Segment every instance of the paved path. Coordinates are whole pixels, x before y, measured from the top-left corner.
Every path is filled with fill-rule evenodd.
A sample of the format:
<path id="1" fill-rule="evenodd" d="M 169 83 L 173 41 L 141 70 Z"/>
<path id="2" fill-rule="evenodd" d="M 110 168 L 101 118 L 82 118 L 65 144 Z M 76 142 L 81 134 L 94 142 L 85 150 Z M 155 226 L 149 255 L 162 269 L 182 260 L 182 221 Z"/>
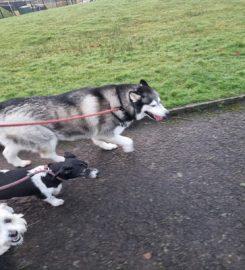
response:
<path id="1" fill-rule="evenodd" d="M 66 184 L 62 196 L 66 201 L 64 206 L 55 208 L 35 199 L 15 199 L 8 202 L 17 211 L 24 212 L 29 225 L 24 245 L 11 250 L 0 258 L 0 270 L 37 270 L 41 269 L 56 270 L 119 270 L 193 270 L 212 269 L 245 270 L 245 187 L 240 186 L 240 182 L 245 182 L 245 109 L 237 109 L 218 113 L 186 115 L 186 119 L 171 120 L 165 123 L 142 122 L 127 132 L 134 139 L 136 151 L 128 155 L 119 150 L 112 152 L 102 151 L 87 141 L 61 144 L 59 148 L 60 154 L 64 150 L 71 150 L 101 170 L 101 178 L 93 180 L 79 179 Z M 8 167 L 0 155 L 1 169 Z M 35 164 L 41 164 L 36 155 Z"/>

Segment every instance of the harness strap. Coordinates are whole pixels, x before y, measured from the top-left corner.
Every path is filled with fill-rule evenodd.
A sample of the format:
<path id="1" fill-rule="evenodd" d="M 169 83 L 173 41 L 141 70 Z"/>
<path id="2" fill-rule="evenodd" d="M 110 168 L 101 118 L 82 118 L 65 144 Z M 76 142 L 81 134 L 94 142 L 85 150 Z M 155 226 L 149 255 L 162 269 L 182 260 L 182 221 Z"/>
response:
<path id="1" fill-rule="evenodd" d="M 125 122 L 134 120 L 135 118 L 136 120 L 135 114 L 136 116 L 136 112 L 134 103 L 130 100 L 131 104 L 133 105 L 134 111 L 134 115 L 132 116 L 125 108 L 123 104 L 121 95 L 120 94 L 119 87 L 116 87 L 116 92 L 120 105 L 119 109 L 124 113 L 124 119 L 122 119 L 119 117 L 113 112 L 110 113 L 120 122 L 120 125 L 124 126 L 126 125 Z"/>

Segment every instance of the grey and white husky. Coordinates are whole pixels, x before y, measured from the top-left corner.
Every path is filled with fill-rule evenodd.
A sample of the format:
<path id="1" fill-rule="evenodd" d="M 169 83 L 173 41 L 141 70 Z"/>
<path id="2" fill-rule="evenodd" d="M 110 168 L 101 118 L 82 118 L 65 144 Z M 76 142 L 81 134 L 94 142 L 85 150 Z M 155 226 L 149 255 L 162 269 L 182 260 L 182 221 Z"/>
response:
<path id="1" fill-rule="evenodd" d="M 42 158 L 48 158 L 58 162 L 64 161 L 64 157 L 60 156 L 56 154 L 56 148 L 58 140 L 65 140 L 72 141 L 84 138 L 89 138 L 98 146 L 106 150 L 111 150 L 121 146 L 125 152 L 129 152 L 134 151 L 133 140 L 127 137 L 120 135 L 134 120 L 139 120 L 147 116 L 157 121 L 161 120 L 168 115 L 168 110 L 161 105 L 158 93 L 148 85 L 146 81 L 141 80 L 139 84 L 108 85 L 100 87 L 85 88 L 57 95 L 49 96 L 38 96 L 23 98 L 18 98 L 0 103 L 0 123 L 15 123 L 64 118 L 72 116 L 99 112 L 103 110 L 120 106 L 120 110 L 99 116 L 88 117 L 88 118 L 66 122 L 53 124 L 17 127 L 8 127 L 0 128 L 0 142 L 4 147 L 3 155 L 10 164 L 19 167 L 23 167 L 30 164 L 31 160 L 22 160 L 17 156 L 21 150 L 38 152 Z"/>

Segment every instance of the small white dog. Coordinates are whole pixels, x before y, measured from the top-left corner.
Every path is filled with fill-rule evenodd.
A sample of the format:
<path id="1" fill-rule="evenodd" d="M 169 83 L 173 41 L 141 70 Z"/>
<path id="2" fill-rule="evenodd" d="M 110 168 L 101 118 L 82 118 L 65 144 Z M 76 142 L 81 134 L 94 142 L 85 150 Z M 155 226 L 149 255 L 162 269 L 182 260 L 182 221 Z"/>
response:
<path id="1" fill-rule="evenodd" d="M 1 255 L 7 251 L 11 246 L 14 246 L 22 244 L 23 240 L 23 235 L 26 231 L 27 230 L 26 225 L 27 224 L 22 214 L 15 214 L 13 209 L 6 204 L 2 203 L 1 205 L 0 203 L 0 255 Z"/>

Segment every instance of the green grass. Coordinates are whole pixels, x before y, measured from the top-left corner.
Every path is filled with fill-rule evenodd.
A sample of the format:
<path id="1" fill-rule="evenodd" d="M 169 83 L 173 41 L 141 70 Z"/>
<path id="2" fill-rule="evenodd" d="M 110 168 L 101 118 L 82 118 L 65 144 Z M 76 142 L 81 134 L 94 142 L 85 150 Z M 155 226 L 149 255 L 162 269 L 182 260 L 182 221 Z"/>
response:
<path id="1" fill-rule="evenodd" d="M 0 8 L 0 19 L 9 17 L 13 16 L 12 13 L 5 9 L 1 7 Z"/>
<path id="2" fill-rule="evenodd" d="M 71 6 L 15 17 L 0 20 L 0 99 L 3 100 L 18 96 L 42 95 L 58 93 L 89 85 L 101 85 L 109 83 L 136 83 L 143 78 L 152 86 L 160 92 L 165 105 L 171 107 L 189 103 L 210 100 L 237 95 L 245 93 L 245 86 L 244 11 L 245 5 L 243 0 L 185 0 L 98 0 L 89 4 Z"/>

